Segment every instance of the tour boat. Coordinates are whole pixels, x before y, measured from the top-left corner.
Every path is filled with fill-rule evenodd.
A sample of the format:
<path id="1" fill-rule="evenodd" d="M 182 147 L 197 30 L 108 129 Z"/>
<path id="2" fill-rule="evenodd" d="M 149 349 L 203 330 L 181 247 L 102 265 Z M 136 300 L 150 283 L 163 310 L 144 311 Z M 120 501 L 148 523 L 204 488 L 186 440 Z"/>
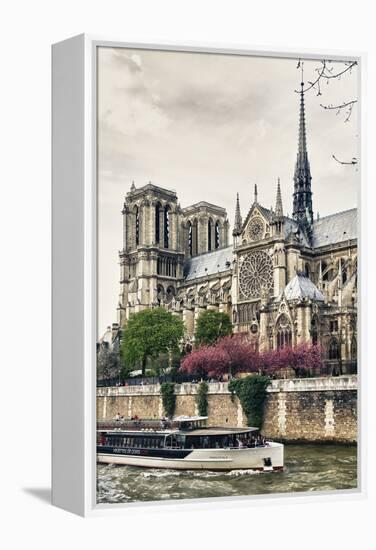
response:
<path id="1" fill-rule="evenodd" d="M 146 467 L 192 470 L 230 470 L 247 469 L 265 472 L 283 470 L 284 445 L 261 437 L 257 428 L 206 427 L 207 417 L 201 416 L 186 417 L 176 417 L 173 421 L 149 421 L 143 420 L 98 422 L 97 439 L 97 462 L 102 463 Z"/>

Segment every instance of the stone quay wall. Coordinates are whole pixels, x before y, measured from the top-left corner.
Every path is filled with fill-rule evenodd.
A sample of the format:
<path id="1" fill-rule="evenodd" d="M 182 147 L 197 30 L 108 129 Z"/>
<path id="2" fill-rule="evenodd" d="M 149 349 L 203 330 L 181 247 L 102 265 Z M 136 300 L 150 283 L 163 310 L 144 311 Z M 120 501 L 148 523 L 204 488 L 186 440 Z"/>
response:
<path id="1" fill-rule="evenodd" d="M 292 442 L 320 442 L 355 443 L 357 439 L 357 375 L 346 376 L 319 378 L 273 380 L 267 390 L 262 431 L 265 436 L 281 441 Z M 130 418 L 136 415 L 140 418 L 157 419 L 163 417 L 163 408 L 159 384 L 153 385 L 97 388 L 97 420 L 113 420 L 118 412 L 126 418 Z M 229 393 L 227 382 L 209 383 L 208 400 L 208 426 L 246 426 L 247 422 L 238 398 Z M 184 383 L 175 386 L 176 400 L 175 416 L 184 415 L 197 415 L 197 394 L 198 384 Z"/>

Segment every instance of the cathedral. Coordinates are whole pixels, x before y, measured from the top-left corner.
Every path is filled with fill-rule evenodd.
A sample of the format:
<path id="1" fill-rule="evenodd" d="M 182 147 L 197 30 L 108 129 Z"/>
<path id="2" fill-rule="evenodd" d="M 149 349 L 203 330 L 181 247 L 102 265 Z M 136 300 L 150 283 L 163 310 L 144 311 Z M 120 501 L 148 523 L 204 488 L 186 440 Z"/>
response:
<path id="1" fill-rule="evenodd" d="M 300 94 L 299 133 L 298 149 L 294 175 L 293 212 L 291 217 L 284 215 L 279 179 L 276 186 L 275 207 L 269 209 L 260 204 L 255 185 L 254 200 L 246 216 L 242 217 L 240 201 L 237 195 L 235 216 L 232 233 L 225 208 L 203 201 L 184 207 L 180 206 L 176 192 L 150 184 L 137 188 L 133 184 L 126 196 L 123 209 L 123 248 L 120 252 L 120 292 L 118 308 L 118 322 L 111 327 L 113 338 L 131 314 L 145 308 L 164 307 L 184 320 L 187 344 L 193 343 L 195 326 L 198 316 L 207 309 L 226 313 L 231 317 L 235 332 L 246 332 L 256 349 L 265 350 L 304 343 L 321 344 L 329 372 L 337 374 L 356 372 L 357 358 L 357 209 L 353 209 L 314 219 L 312 199 L 312 181 L 307 149 L 303 85 Z"/>

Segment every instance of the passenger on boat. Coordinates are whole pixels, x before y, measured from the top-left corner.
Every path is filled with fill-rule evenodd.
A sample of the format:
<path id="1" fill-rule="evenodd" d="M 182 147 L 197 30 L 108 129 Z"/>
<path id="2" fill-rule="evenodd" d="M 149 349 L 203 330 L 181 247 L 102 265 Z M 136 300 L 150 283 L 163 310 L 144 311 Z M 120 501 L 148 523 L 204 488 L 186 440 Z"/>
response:
<path id="1" fill-rule="evenodd" d="M 166 429 L 167 425 L 167 421 L 165 417 L 163 417 L 160 422 L 160 425 L 161 429 Z"/>

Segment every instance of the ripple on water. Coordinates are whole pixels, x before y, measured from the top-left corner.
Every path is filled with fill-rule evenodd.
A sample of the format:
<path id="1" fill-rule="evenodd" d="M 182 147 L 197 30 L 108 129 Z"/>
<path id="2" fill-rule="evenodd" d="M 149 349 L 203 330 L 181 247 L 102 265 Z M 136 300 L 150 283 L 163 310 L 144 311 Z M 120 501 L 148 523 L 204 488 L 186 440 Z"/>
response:
<path id="1" fill-rule="evenodd" d="M 99 503 L 113 503 L 211 497 L 281 493 L 307 491 L 326 491 L 357 488 L 357 446 L 312 445 L 285 445 L 285 468 L 284 472 L 262 473 L 251 470 L 235 470 L 228 472 L 163 470 L 111 465 L 97 465 L 97 499 Z"/>

